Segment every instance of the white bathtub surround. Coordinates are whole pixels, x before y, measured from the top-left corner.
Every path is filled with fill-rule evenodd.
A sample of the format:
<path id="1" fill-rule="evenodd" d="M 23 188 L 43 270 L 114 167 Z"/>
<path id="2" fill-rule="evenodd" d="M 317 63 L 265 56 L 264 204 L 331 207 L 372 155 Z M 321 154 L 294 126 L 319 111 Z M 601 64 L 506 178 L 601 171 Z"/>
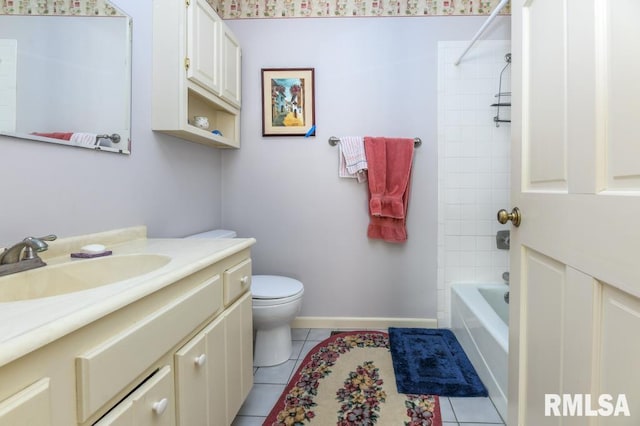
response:
<path id="1" fill-rule="evenodd" d="M 496 101 L 500 74 L 506 63 L 504 57 L 510 50 L 510 42 L 506 40 L 477 42 L 460 65 L 455 66 L 454 62 L 469 42 L 438 42 L 438 266 L 437 275 L 438 309 L 438 325 L 446 327 L 450 324 L 450 284 L 455 281 L 500 282 L 501 273 L 508 270 L 508 251 L 496 249 L 495 235 L 498 230 L 508 229 L 507 225 L 500 225 L 496 220 L 496 211 L 509 205 L 510 147 L 510 123 L 501 123 L 497 128 L 492 118 L 496 115 L 496 108 L 489 106 Z M 502 91 L 511 89 L 508 69 L 503 76 Z M 500 115 L 508 116 L 508 108 L 501 108 Z"/>
<path id="2" fill-rule="evenodd" d="M 508 306 L 503 297 L 509 288 L 504 284 L 454 283 L 452 287 L 452 297 L 451 328 L 464 350 L 489 393 L 491 399 L 501 415 L 505 420 L 507 415 L 508 354 Z"/>

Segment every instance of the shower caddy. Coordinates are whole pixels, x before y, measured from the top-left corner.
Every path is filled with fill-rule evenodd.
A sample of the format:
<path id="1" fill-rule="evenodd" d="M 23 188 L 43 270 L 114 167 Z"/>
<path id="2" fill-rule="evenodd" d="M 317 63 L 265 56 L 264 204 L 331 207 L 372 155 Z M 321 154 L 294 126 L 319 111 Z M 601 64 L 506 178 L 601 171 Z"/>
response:
<path id="1" fill-rule="evenodd" d="M 496 107 L 496 115 L 494 118 L 494 122 L 496 123 L 496 127 L 499 127 L 500 123 L 509 123 L 512 121 L 509 119 L 501 118 L 500 113 L 500 107 L 511 107 L 511 92 L 502 92 L 502 83 L 503 75 L 506 69 L 510 66 L 511 62 L 511 53 L 507 53 L 505 56 L 505 60 L 507 63 L 503 68 L 500 74 L 499 82 L 499 86 L 498 93 L 494 96 L 497 98 L 497 102 L 491 105 L 492 107 Z M 507 100 L 503 100 L 503 98 L 508 98 Z"/>

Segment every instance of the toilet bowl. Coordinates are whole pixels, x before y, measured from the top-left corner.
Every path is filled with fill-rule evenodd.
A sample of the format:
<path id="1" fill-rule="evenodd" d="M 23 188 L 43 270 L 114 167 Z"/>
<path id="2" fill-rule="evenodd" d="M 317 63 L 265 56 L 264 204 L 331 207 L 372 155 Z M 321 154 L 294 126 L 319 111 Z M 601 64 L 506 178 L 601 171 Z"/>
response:
<path id="1" fill-rule="evenodd" d="M 263 367 L 277 365 L 286 361 L 291 357 L 292 349 L 291 329 L 290 325 L 301 309 L 304 287 L 300 281 L 288 277 L 272 275 L 253 275 L 251 282 L 253 325 L 255 338 L 254 349 L 254 366 Z M 193 235 L 186 238 L 236 238 L 236 232 L 227 230 L 215 230 Z"/>
<path id="2" fill-rule="evenodd" d="M 286 361 L 291 357 L 292 349 L 292 341 L 290 324 L 300 311 L 304 291 L 303 284 L 299 281 L 288 277 L 269 275 L 253 275 L 251 284 L 253 311 L 253 322 L 255 335 L 254 366 L 270 366 L 280 364 Z"/>

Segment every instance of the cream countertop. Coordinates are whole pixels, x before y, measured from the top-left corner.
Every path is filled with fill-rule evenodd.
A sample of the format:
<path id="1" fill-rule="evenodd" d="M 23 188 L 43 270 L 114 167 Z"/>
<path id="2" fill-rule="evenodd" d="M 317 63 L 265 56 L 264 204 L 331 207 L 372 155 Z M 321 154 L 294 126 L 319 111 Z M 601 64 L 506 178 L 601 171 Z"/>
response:
<path id="1" fill-rule="evenodd" d="M 51 244 L 49 252 L 44 252 L 42 258 L 50 265 L 72 261 L 77 262 L 85 259 L 70 259 L 69 253 L 88 243 L 101 243 L 114 252 L 113 256 L 143 253 L 171 256 L 171 261 L 160 268 L 140 276 L 95 288 L 62 295 L 30 300 L 0 303 L 0 367 L 135 301 L 244 249 L 251 247 L 256 239 L 147 239 L 144 226 L 122 230 L 65 239 Z"/>

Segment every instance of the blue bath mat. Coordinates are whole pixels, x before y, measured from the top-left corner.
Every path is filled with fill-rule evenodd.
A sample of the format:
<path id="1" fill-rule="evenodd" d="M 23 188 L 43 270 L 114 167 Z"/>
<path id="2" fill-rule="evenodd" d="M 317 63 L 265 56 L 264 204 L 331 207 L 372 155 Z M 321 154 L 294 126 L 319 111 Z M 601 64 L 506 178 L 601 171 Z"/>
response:
<path id="1" fill-rule="evenodd" d="M 389 341 L 398 392 L 408 394 L 421 394 L 460 397 L 488 396 L 487 391 L 453 333 L 449 330 L 443 329 L 401 328 L 389 328 Z"/>

